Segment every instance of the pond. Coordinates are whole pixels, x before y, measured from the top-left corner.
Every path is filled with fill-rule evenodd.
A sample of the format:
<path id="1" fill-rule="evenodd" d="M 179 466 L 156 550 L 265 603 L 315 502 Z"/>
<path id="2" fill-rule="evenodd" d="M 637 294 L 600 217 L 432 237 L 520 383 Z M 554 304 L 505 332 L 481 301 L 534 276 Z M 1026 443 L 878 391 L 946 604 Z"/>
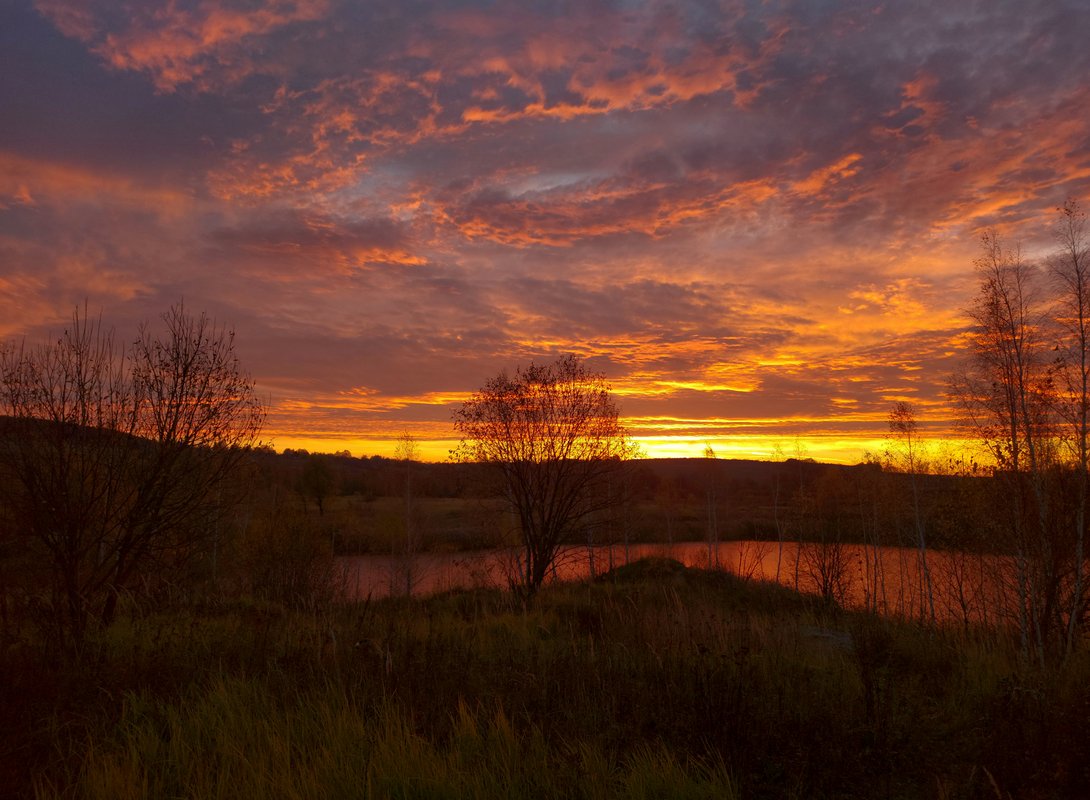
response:
<path id="1" fill-rule="evenodd" d="M 581 580 L 603 574 L 613 568 L 648 556 L 671 558 L 691 567 L 722 569 L 746 578 L 775 582 L 846 605 L 904 617 L 959 622 L 993 624 L 1011 616 L 1003 610 L 1004 584 L 1011 578 L 1009 562 L 999 557 L 948 551 L 927 551 L 925 560 L 914 548 L 746 540 L 721 542 L 714 546 L 704 542 L 571 547 L 562 552 L 549 576 L 549 582 Z M 511 548 L 452 554 L 423 553 L 408 557 L 367 555 L 339 557 L 338 564 L 346 596 L 355 599 L 407 594 L 426 595 L 457 588 L 493 587 L 508 588 L 518 580 L 521 550 Z"/>

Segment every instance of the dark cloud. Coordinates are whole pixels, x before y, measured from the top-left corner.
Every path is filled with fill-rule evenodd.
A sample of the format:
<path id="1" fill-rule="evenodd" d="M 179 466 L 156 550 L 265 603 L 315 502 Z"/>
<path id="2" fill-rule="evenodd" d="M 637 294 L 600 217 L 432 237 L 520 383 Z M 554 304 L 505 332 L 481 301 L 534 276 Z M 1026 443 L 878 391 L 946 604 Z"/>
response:
<path id="1" fill-rule="evenodd" d="M 340 219 L 319 215 L 305 215 L 295 211 L 282 211 L 250 220 L 238 226 L 212 229 L 207 235 L 210 251 L 223 262 L 239 257 L 265 265 L 270 272 L 282 272 L 285 279 L 314 280 L 320 276 L 394 264 L 421 264 L 425 259 L 412 254 L 413 243 L 407 226 L 389 218 L 367 219 Z"/>
<path id="2" fill-rule="evenodd" d="M 213 96 L 186 98 L 155 93 L 142 75 L 112 70 L 79 42 L 64 36 L 33 10 L 20 3 L 8 3 L 0 11 L 0 66 L 5 74 L 0 83 L 0 146 L 23 156 L 75 164 L 94 164 L 97 168 L 125 174 L 144 182 L 186 183 L 197 169 L 206 169 L 223 156 L 223 145 L 233 137 L 250 135 L 261 115 L 257 109 L 233 105 Z"/>

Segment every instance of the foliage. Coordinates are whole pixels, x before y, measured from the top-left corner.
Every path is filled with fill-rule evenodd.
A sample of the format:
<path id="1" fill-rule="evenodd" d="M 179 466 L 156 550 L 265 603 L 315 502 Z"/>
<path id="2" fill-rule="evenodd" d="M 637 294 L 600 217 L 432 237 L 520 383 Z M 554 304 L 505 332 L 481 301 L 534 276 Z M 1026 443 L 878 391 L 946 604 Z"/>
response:
<path id="1" fill-rule="evenodd" d="M 324 515 L 326 501 L 334 489 L 334 474 L 326 458 L 317 454 L 309 454 L 299 477 L 298 490 L 304 501 L 304 508 L 306 499 L 313 499 L 319 511 L 320 516 Z"/>

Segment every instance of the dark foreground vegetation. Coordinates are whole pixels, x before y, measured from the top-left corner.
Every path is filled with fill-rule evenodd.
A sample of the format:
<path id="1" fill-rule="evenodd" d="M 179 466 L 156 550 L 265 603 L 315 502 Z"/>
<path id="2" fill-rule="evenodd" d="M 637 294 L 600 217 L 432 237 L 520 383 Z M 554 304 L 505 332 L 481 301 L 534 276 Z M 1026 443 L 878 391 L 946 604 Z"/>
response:
<path id="1" fill-rule="evenodd" d="M 833 609 L 784 589 L 660 560 L 637 562 L 593 583 L 544 587 L 530 606 L 494 590 L 293 610 L 279 604 L 238 601 L 128 615 L 89 637 L 80 662 L 58 662 L 27 639 L 2 649 L 0 783 L 11 796 L 104 798 L 609 797 L 806 797 L 981 798 L 1090 796 L 1090 739 L 1084 733 L 1090 706 L 1090 662 L 1083 652 L 1049 673 L 1021 666 L 1016 642 L 994 632 L 929 628 Z"/>

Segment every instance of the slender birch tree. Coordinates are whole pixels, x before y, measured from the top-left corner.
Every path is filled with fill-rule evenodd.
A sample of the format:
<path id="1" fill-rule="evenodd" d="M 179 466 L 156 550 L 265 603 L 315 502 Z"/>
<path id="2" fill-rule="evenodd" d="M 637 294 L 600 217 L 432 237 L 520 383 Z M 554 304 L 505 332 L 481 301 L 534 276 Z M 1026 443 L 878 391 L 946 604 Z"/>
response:
<path id="1" fill-rule="evenodd" d="M 1039 295 L 1039 271 L 1022 257 L 1019 248 L 1008 248 L 994 230 L 982 238 L 982 256 L 975 261 L 980 288 L 969 314 L 974 323 L 971 368 L 958 380 L 955 392 L 962 409 L 993 457 L 998 496 L 1007 516 L 1007 546 L 1015 564 L 1016 612 L 1023 654 L 1044 664 L 1050 619 L 1051 556 L 1047 481 L 1049 468 L 1054 462 L 1046 321 Z"/>
<path id="2" fill-rule="evenodd" d="M 920 614 L 933 624 L 936 620 L 935 603 L 931 576 L 927 558 L 927 546 L 926 523 L 921 503 L 919 482 L 922 474 L 926 471 L 915 411 L 911 404 L 904 402 L 896 402 L 889 415 L 889 427 L 895 448 L 898 452 L 903 470 L 908 475 L 911 495 L 913 524 L 919 565 L 921 601 Z"/>
<path id="3" fill-rule="evenodd" d="M 1057 293 L 1054 315 L 1057 327 L 1056 392 L 1058 413 L 1067 429 L 1062 438 L 1073 465 L 1073 510 L 1071 522 L 1074 530 L 1070 578 L 1064 582 L 1070 589 L 1065 604 L 1067 617 L 1064 632 L 1065 654 L 1070 655 L 1078 641 L 1079 625 L 1087 612 L 1085 596 L 1086 566 L 1085 540 L 1087 521 L 1088 487 L 1090 475 L 1090 255 L 1086 229 L 1086 217 L 1075 200 L 1070 200 L 1062 207 L 1055 232 L 1058 249 L 1048 260 L 1049 273 Z"/>
<path id="4" fill-rule="evenodd" d="M 413 562 L 418 548 L 419 533 L 416 528 L 415 522 L 413 488 L 413 470 L 419 448 L 417 440 L 409 432 L 404 432 L 398 438 L 395 448 L 395 458 L 404 464 L 404 514 L 405 536 L 402 556 L 404 576 L 404 586 L 406 597 L 411 595 L 417 577 L 415 573 Z"/>

